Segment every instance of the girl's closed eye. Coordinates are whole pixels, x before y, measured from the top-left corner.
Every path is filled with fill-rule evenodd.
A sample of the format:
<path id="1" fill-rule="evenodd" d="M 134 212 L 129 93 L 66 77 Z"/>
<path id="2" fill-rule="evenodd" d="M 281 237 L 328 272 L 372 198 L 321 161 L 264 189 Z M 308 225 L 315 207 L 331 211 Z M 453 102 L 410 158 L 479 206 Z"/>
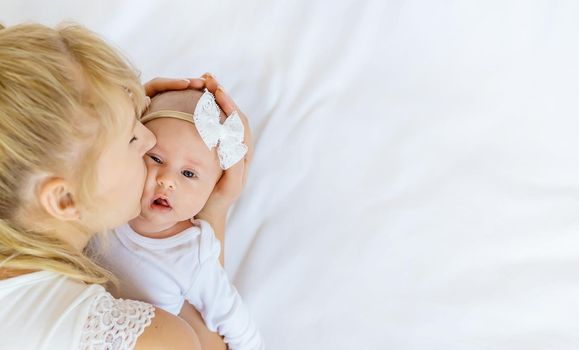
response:
<path id="1" fill-rule="evenodd" d="M 182 173 L 185 177 L 190 178 L 198 178 L 197 174 L 189 170 L 183 170 Z"/>
<path id="2" fill-rule="evenodd" d="M 154 155 L 149 154 L 148 156 L 155 162 L 159 164 L 163 164 L 162 163 L 161 159 Z"/>
<path id="3" fill-rule="evenodd" d="M 135 141 L 136 141 L 139 139 L 135 136 L 133 136 L 130 141 L 129 143 L 131 144 L 132 143 Z"/>

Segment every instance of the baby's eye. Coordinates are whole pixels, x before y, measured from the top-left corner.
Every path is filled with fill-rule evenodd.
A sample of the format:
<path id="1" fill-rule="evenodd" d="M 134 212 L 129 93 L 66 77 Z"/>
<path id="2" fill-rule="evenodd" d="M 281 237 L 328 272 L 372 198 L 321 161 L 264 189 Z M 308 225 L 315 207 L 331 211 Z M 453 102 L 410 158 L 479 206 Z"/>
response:
<path id="1" fill-rule="evenodd" d="M 133 136 L 130 141 L 129 143 L 133 143 L 135 141 L 139 139 L 135 136 Z"/>
<path id="2" fill-rule="evenodd" d="M 157 157 L 153 155 L 148 155 L 153 161 L 159 164 L 162 164 L 162 161 Z"/>
<path id="3" fill-rule="evenodd" d="M 182 173 L 185 177 L 190 178 L 195 178 L 198 176 L 193 172 L 188 170 L 184 170 L 183 172 L 182 170 Z"/>

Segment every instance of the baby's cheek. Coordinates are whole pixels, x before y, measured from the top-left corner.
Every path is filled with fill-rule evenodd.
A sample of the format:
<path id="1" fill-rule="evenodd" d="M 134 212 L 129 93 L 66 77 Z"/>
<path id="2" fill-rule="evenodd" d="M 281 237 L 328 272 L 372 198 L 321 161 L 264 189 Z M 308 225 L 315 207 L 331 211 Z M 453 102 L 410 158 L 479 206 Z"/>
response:
<path id="1" fill-rule="evenodd" d="M 194 196 L 184 198 L 181 202 L 181 208 L 180 212 L 183 217 L 180 217 L 179 220 L 185 220 L 190 219 L 199 213 L 203 207 L 205 203 L 199 196 L 196 195 Z"/>
<path id="2" fill-rule="evenodd" d="M 199 213 L 203 208 L 207 202 L 213 188 L 210 184 L 205 183 L 198 187 L 197 187 L 195 191 L 191 191 L 185 198 L 188 198 L 186 206 L 188 207 L 187 211 L 195 215 Z"/>

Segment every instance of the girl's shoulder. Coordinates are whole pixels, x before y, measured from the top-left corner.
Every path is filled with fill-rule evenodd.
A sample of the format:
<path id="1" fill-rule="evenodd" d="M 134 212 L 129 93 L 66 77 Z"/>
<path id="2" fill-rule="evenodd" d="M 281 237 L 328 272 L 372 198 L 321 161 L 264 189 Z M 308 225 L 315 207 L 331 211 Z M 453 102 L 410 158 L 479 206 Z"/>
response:
<path id="1" fill-rule="evenodd" d="M 9 344 L 8 348 L 32 348 L 87 349 L 95 346 L 108 344 L 118 346 L 119 349 L 133 349 L 137 338 L 150 323 L 154 315 L 154 309 L 150 304 L 129 300 L 115 299 L 99 285 L 90 285 L 53 272 L 40 271 L 0 281 L 0 302 L 3 306 L 0 310 L 0 323 L 4 325 L 0 329 L 0 337 L 5 345 Z"/>

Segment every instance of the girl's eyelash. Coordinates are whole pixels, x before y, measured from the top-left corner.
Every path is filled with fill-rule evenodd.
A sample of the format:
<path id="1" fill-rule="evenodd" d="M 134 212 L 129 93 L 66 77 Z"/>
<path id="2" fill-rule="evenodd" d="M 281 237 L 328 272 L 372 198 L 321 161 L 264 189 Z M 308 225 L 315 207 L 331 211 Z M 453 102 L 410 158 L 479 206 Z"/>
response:
<path id="1" fill-rule="evenodd" d="M 162 162 L 159 158 L 153 155 L 148 155 L 150 159 L 151 158 L 154 162 L 161 164 Z"/>
<path id="2" fill-rule="evenodd" d="M 133 136 L 130 141 L 129 143 L 133 143 L 135 141 L 139 139 L 135 136 Z"/>

